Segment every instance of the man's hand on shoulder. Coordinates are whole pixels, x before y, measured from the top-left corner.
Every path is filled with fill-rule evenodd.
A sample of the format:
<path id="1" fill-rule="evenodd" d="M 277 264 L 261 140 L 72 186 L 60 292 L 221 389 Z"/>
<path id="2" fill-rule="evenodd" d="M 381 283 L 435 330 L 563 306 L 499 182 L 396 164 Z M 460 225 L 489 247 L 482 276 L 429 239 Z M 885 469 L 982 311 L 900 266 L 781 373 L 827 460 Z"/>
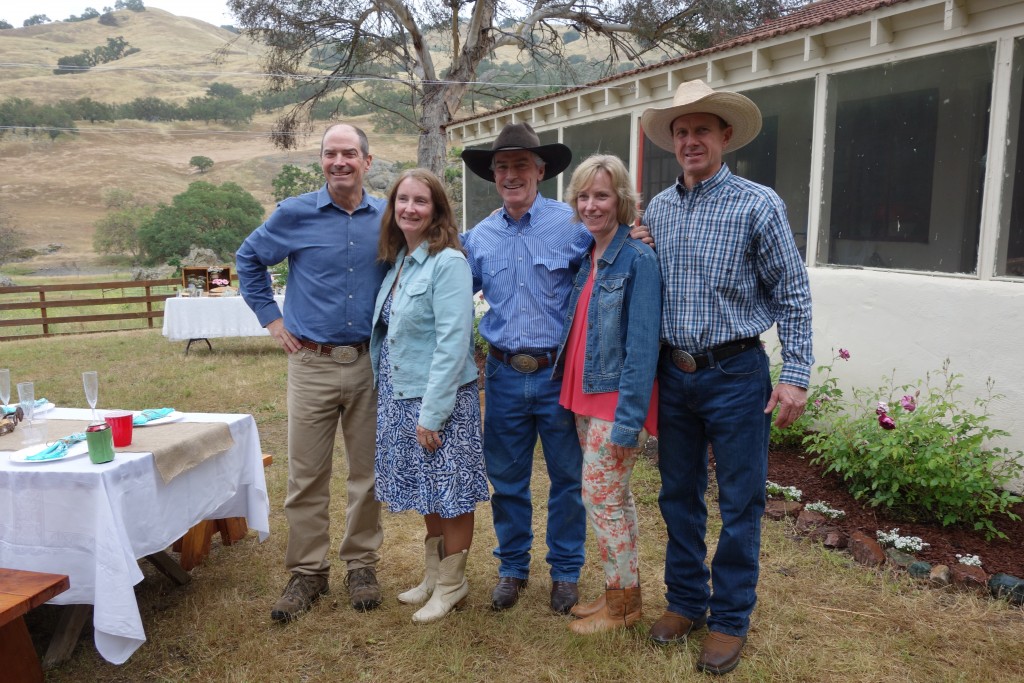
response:
<path id="1" fill-rule="evenodd" d="M 630 231 L 629 236 L 633 238 L 641 241 L 649 246 L 653 249 L 656 247 L 652 236 L 649 227 L 645 225 L 639 225 L 633 227 Z"/>
<path id="2" fill-rule="evenodd" d="M 793 385 L 780 383 L 774 388 L 764 414 L 771 414 L 778 405 L 779 411 L 774 423 L 776 427 L 783 429 L 791 425 L 803 414 L 807 397 L 807 389 Z"/>
<path id="3" fill-rule="evenodd" d="M 301 347 L 299 340 L 288 331 L 284 325 L 283 318 L 279 318 L 265 325 L 270 334 L 277 342 L 285 352 L 290 353 L 297 352 Z"/>

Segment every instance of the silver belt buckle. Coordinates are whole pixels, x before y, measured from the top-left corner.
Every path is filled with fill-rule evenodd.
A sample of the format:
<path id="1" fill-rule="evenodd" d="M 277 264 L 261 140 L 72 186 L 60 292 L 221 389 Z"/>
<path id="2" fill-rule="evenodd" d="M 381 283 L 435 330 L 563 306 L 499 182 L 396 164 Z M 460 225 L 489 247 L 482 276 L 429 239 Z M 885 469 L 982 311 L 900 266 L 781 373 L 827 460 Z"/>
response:
<path id="1" fill-rule="evenodd" d="M 516 354 L 511 357 L 510 364 L 513 368 L 521 373 L 528 374 L 535 372 L 539 369 L 539 364 L 536 358 L 527 354 Z"/>
<path id="2" fill-rule="evenodd" d="M 688 353 L 680 349 L 673 349 L 671 353 L 671 357 L 675 365 L 681 370 L 688 373 L 694 372 L 697 368 L 697 367 L 694 357 Z"/>
<path id="3" fill-rule="evenodd" d="M 330 353 L 330 357 L 336 362 L 342 364 L 349 364 L 357 360 L 359 353 L 358 348 L 351 346 L 335 346 Z"/>

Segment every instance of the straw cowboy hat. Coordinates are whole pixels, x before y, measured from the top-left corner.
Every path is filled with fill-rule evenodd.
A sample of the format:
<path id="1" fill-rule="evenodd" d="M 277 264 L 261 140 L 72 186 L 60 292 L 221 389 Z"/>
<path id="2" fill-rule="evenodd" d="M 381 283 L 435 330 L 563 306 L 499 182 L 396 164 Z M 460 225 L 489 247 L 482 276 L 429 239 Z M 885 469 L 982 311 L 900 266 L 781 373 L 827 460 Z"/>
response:
<path id="1" fill-rule="evenodd" d="M 507 124 L 492 145 L 490 150 L 476 149 L 466 149 L 461 153 L 461 157 L 472 172 L 478 176 L 490 182 L 495 182 L 494 174 L 490 166 L 496 152 L 508 150 L 525 150 L 536 153 L 545 163 L 544 179 L 548 180 L 555 177 L 568 167 L 572 158 L 571 150 L 566 146 L 558 143 L 541 146 L 538 135 L 528 123 Z"/>
<path id="2" fill-rule="evenodd" d="M 743 95 L 731 92 L 716 92 L 699 79 L 682 83 L 677 89 L 673 98 L 672 106 L 664 108 L 649 108 L 644 111 L 641 122 L 645 134 L 656 146 L 674 153 L 673 135 L 671 127 L 674 120 L 686 114 L 697 113 L 710 113 L 720 117 L 733 128 L 733 133 L 723 152 L 732 152 L 751 142 L 759 133 L 762 123 L 760 111 L 755 103 Z"/>

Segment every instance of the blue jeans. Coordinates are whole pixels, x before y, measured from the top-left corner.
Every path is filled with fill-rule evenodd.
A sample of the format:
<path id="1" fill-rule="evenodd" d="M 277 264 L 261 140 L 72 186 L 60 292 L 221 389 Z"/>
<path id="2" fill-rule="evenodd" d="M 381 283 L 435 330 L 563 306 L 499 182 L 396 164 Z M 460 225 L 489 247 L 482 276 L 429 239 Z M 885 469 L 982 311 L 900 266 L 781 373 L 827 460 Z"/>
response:
<path id="1" fill-rule="evenodd" d="M 768 444 L 771 416 L 763 413 L 771 394 L 768 358 L 759 347 L 692 373 L 684 373 L 674 365 L 668 352 L 663 352 L 659 362 L 659 469 L 663 480 L 658 502 L 668 530 L 665 576 L 668 609 L 691 619 L 699 619 L 709 610 L 708 629 L 734 636 L 746 636 L 755 602 L 759 567 L 760 525 L 765 506 Z M 708 482 L 708 446 L 710 442 L 715 459 L 722 527 L 710 574 L 705 564 L 707 508 L 704 500 Z"/>
<path id="2" fill-rule="evenodd" d="M 489 355 L 486 368 L 484 435 L 484 454 L 487 473 L 493 489 L 491 504 L 498 546 L 493 553 L 500 561 L 499 576 L 527 579 L 529 575 L 532 540 L 532 507 L 530 485 L 535 445 L 539 433 L 550 482 L 546 539 L 552 580 L 576 582 L 583 564 L 586 527 L 586 515 L 581 496 L 582 457 L 573 414 L 559 405 L 561 381 L 550 379 L 550 371 L 543 369 L 525 375 Z"/>

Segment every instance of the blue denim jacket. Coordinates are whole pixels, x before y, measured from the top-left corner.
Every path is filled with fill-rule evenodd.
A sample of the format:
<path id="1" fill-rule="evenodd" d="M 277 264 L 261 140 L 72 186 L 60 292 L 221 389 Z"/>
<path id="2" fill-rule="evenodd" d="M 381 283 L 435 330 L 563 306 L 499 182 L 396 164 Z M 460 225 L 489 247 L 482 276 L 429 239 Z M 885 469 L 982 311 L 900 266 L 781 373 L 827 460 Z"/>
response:
<path id="1" fill-rule="evenodd" d="M 472 275 L 465 256 L 458 250 L 446 249 L 432 256 L 428 256 L 428 246 L 426 240 L 408 257 L 404 248 L 397 256 L 396 263 L 386 275 L 378 293 L 374 311 L 370 347 L 375 382 L 379 381 L 379 359 L 386 333 L 392 369 L 392 384 L 397 399 L 423 398 L 418 424 L 429 430 L 440 430 L 454 408 L 457 388 L 476 379 L 478 372 L 475 362 L 472 331 L 474 318 Z M 403 261 L 404 265 L 391 307 L 390 323 L 386 328 L 380 320 L 382 306 L 391 290 Z"/>
<path id="2" fill-rule="evenodd" d="M 613 444 L 629 447 L 636 446 L 649 406 L 658 362 L 661 306 L 661 279 L 654 251 L 642 242 L 629 237 L 630 226 L 620 225 L 612 241 L 597 262 L 597 271 L 589 306 L 583 381 L 583 393 L 620 392 L 610 439 Z M 590 274 L 592 258 L 584 258 L 575 280 L 552 377 L 559 378 L 563 371 L 565 346 L 577 310 L 580 294 Z"/>

